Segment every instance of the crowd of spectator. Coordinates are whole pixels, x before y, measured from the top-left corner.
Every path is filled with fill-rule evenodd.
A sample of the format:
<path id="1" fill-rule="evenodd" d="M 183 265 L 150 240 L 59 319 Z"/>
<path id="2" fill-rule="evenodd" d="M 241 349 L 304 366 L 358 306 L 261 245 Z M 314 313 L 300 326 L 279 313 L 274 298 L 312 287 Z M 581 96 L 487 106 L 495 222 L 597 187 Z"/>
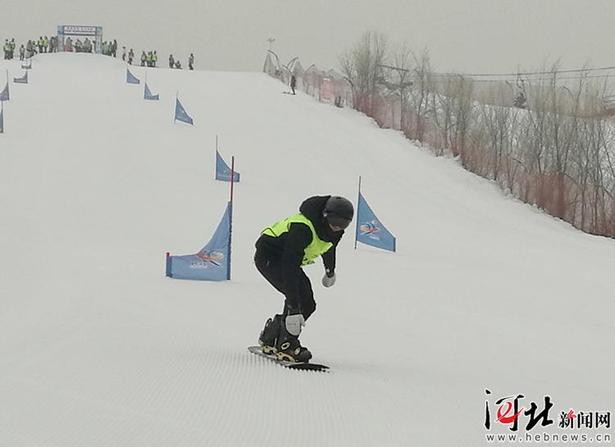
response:
<path id="1" fill-rule="evenodd" d="M 19 48 L 19 56 L 20 60 L 33 57 L 36 53 L 50 53 L 58 51 L 58 39 L 54 36 L 50 38 L 41 36 L 37 39 L 28 40 L 26 44 L 21 44 Z M 15 58 L 16 45 L 14 37 L 10 39 L 6 39 L 3 48 L 5 60 L 11 60 Z"/>
<path id="2" fill-rule="evenodd" d="M 22 61 L 27 58 L 30 58 L 39 53 L 54 53 L 59 51 L 59 46 L 62 44 L 55 35 L 50 38 L 41 36 L 37 39 L 28 40 L 26 44 L 21 44 L 19 48 L 19 57 Z M 79 39 L 74 40 L 68 36 L 63 43 L 63 51 L 67 52 L 90 53 L 97 52 L 96 46 L 96 42 L 86 37 L 83 41 Z M 140 60 L 140 65 L 145 67 L 158 67 L 158 56 L 156 50 L 144 51 L 143 49 Z M 16 45 L 14 37 L 10 39 L 6 38 L 3 48 L 5 60 L 11 60 L 15 58 Z M 117 51 L 118 47 L 117 40 L 111 41 L 104 41 L 100 52 L 104 55 L 113 57 L 117 57 Z M 131 65 L 135 62 L 135 54 L 132 48 L 127 52 L 126 47 L 122 47 L 122 60 Z M 175 59 L 171 53 L 169 56 L 169 68 L 178 69 L 182 69 L 182 65 L 179 59 Z M 195 61 L 193 52 L 191 53 L 187 60 L 188 70 L 194 70 Z"/>

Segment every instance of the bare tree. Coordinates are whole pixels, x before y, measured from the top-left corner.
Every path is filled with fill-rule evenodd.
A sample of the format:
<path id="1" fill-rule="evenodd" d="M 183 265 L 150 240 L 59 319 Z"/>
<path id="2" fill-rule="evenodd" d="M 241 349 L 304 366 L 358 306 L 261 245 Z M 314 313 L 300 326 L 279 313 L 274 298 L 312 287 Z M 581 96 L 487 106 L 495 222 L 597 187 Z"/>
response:
<path id="1" fill-rule="evenodd" d="M 429 109 L 432 114 L 434 123 L 440 136 L 440 141 L 438 145 L 438 153 L 441 155 L 446 147 L 455 156 L 459 155 L 465 146 L 469 127 L 473 118 L 472 95 L 472 82 L 460 75 L 447 75 L 433 78 L 433 94 L 429 95 L 430 103 Z"/>
<path id="2" fill-rule="evenodd" d="M 407 128 L 407 117 L 408 99 L 409 93 L 413 85 L 413 65 L 414 59 L 412 51 L 406 42 L 395 49 L 392 56 L 390 65 L 384 64 L 380 67 L 383 69 L 383 77 L 380 82 L 389 92 L 391 92 L 399 98 L 399 129 L 403 131 Z"/>
<path id="3" fill-rule="evenodd" d="M 368 31 L 363 34 L 353 48 L 345 52 L 340 58 L 340 64 L 343 73 L 351 85 L 353 91 L 355 108 L 368 114 L 373 111 L 373 100 L 378 92 L 378 87 L 379 81 L 382 77 L 382 66 L 386 60 L 387 42 L 386 37 L 380 33 Z"/>
<path id="4" fill-rule="evenodd" d="M 414 83 L 409 98 L 408 104 L 413 113 L 414 125 L 411 131 L 411 137 L 420 140 L 424 139 L 426 115 L 429 99 L 429 93 L 433 89 L 432 84 L 430 61 L 428 49 L 424 49 L 419 55 L 413 54 L 415 68 Z"/>

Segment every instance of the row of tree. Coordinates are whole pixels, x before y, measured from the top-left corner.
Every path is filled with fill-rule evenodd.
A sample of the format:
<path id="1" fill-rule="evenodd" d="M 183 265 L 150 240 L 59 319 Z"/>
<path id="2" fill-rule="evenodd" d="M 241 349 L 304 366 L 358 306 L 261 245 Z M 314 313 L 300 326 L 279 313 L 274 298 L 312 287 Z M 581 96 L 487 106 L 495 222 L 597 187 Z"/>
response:
<path id="1" fill-rule="evenodd" d="M 615 237 L 615 129 L 602 99 L 607 96 L 607 83 L 592 76 L 590 69 L 582 70 L 572 79 L 563 75 L 557 64 L 540 71 L 540 77 L 514 83 L 502 81 L 486 83 L 464 75 L 435 73 L 431 68 L 428 51 L 416 52 L 404 45 L 391 49 L 385 36 L 378 33 L 368 32 L 339 58 L 342 71 L 351 88 L 353 107 L 374 118 L 382 126 L 401 130 L 410 139 L 417 140 L 430 147 L 439 155 L 450 153 L 458 158 L 466 169 L 492 180 L 520 199 L 533 204 L 587 232 Z"/>

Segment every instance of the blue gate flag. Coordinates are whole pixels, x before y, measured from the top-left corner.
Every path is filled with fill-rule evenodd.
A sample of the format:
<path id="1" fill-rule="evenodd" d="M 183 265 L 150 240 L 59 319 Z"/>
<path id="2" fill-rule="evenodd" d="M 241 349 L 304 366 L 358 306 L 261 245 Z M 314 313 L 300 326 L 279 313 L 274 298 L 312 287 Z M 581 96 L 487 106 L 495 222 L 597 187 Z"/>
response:
<path id="1" fill-rule="evenodd" d="M 153 95 L 150 90 L 146 81 L 144 84 L 144 99 L 147 100 L 159 100 L 159 94 Z"/>
<path id="2" fill-rule="evenodd" d="M 10 97 L 9 90 L 9 86 L 8 79 L 5 87 L 0 93 L 0 101 L 9 101 Z"/>
<path id="3" fill-rule="evenodd" d="M 193 125 L 193 120 L 187 113 L 178 98 L 176 98 L 175 117 L 176 122 L 178 120 L 184 122 L 188 124 Z"/>
<path id="4" fill-rule="evenodd" d="M 217 180 L 231 182 L 231 170 L 227 164 L 216 149 L 216 166 L 215 179 Z M 233 179 L 234 182 L 240 182 L 240 175 L 238 172 L 234 172 Z"/>
<path id="5" fill-rule="evenodd" d="M 28 82 L 28 71 L 26 71 L 24 75 L 20 78 L 14 78 L 14 83 L 18 83 L 27 84 Z"/>
<path id="6" fill-rule="evenodd" d="M 127 83 L 132 84 L 140 84 L 140 80 L 133 75 L 128 68 L 126 71 L 127 81 Z"/>
<path id="7" fill-rule="evenodd" d="M 384 226 L 378 219 L 367 203 L 364 197 L 359 192 L 359 198 L 357 218 L 356 240 L 360 242 L 379 248 L 395 252 L 396 250 L 396 239 Z"/>
<path id="8" fill-rule="evenodd" d="M 228 202 L 225 212 L 211 240 L 197 253 L 193 255 L 173 256 L 167 255 L 166 276 L 173 278 L 180 279 L 219 281 L 228 280 L 230 271 L 230 234 L 231 212 L 231 202 Z"/>

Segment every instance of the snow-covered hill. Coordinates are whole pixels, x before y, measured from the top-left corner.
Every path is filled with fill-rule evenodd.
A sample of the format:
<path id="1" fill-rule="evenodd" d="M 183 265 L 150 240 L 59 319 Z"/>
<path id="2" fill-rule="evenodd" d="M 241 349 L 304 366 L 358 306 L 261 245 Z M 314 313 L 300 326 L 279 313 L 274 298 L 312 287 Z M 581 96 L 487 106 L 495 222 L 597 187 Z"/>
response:
<path id="1" fill-rule="evenodd" d="M 540 431 L 558 432 L 559 410 L 612 410 L 614 406 L 615 241 L 585 235 L 533 208 L 505 197 L 493 185 L 462 170 L 454 160 L 434 158 L 393 131 L 382 130 L 358 113 L 321 104 L 308 97 L 280 94 L 284 86 L 262 74 L 147 70 L 148 84 L 162 99 L 158 103 L 142 101 L 142 87 L 125 84 L 125 65 L 109 58 L 69 54 L 35 58 L 28 85 L 11 85 L 11 101 L 4 104 L 5 132 L 0 139 L 0 446 L 106 447 L 283 446 L 474 446 L 485 444 L 485 399 L 489 400 L 493 418 L 498 397 L 524 394 L 523 408 L 550 395 L 554 424 Z M 254 344 L 266 318 L 281 309 L 282 299 L 257 272 L 252 261 L 254 242 L 263 227 L 296 211 L 302 199 L 315 194 L 339 194 L 355 199 L 359 174 L 367 200 L 398 239 L 398 253 L 392 254 L 361 246 L 355 251 L 350 233 L 338 251 L 338 282 L 331 290 L 320 287 L 321 264 L 306 269 L 313 281 L 318 308 L 301 337 L 319 361 L 331 365 L 330 374 L 290 371 L 246 352 L 247 345 Z M 232 282 L 219 283 L 180 281 L 164 277 L 164 252 L 195 253 L 211 237 L 228 199 L 228 185 L 213 180 L 216 134 L 224 157 L 234 154 L 242 180 L 235 193 Z M 173 107 L 177 91 L 196 125 L 173 124 Z M 22 74 L 17 63 L 1 63 L 11 78 Z M 144 80 L 146 70 L 134 67 L 134 73 Z"/>

